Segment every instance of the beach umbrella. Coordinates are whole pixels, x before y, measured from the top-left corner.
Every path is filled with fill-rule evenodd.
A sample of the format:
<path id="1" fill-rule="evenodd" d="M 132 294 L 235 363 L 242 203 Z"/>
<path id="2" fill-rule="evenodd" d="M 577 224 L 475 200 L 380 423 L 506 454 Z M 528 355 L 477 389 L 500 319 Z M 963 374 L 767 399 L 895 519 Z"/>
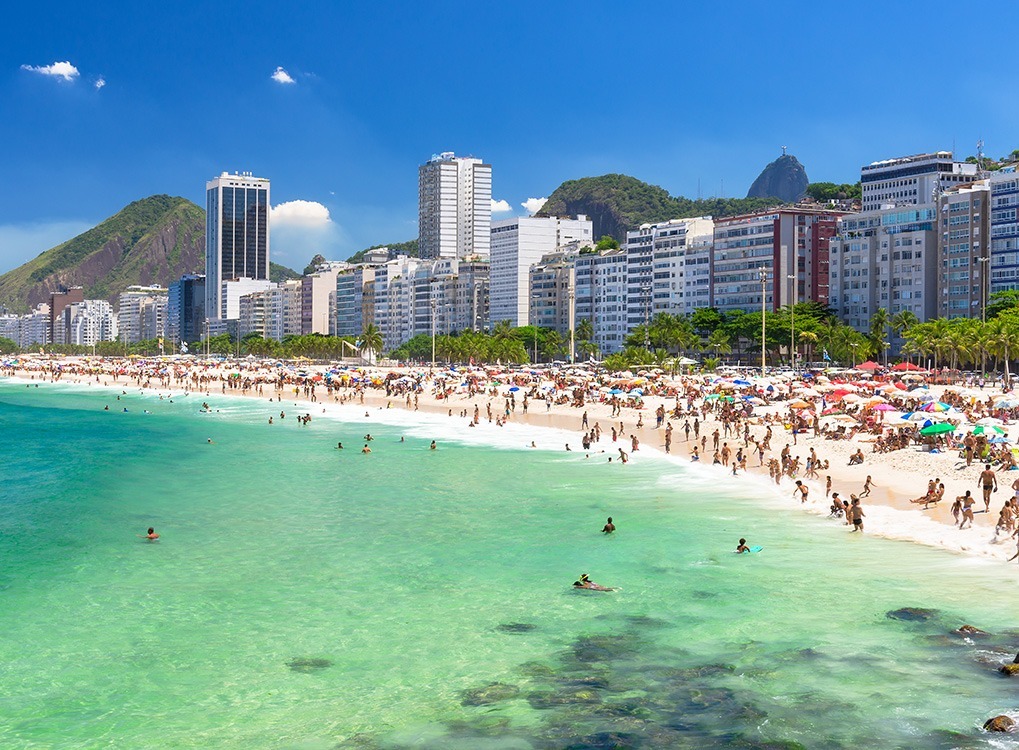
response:
<path id="1" fill-rule="evenodd" d="M 901 362 L 892 367 L 892 371 L 897 372 L 919 371 L 923 369 L 913 363 L 906 361 L 908 362 Z"/>
<path id="2" fill-rule="evenodd" d="M 1004 444 L 1009 442 L 1008 438 L 1003 436 L 995 436 L 987 441 L 992 444 Z"/>
<path id="3" fill-rule="evenodd" d="M 743 379 L 735 379 L 732 384 L 739 386 L 749 386 L 752 384 L 748 381 Z"/>
<path id="4" fill-rule="evenodd" d="M 993 425 L 998 426 L 1003 424 L 1002 420 L 992 417 L 983 417 L 976 422 L 977 425 L 981 425 L 988 426 Z"/>
<path id="5" fill-rule="evenodd" d="M 625 392 L 618 388 L 613 388 L 608 391 L 610 395 L 618 395 L 624 393 L 622 392 Z"/>
<path id="6" fill-rule="evenodd" d="M 520 390 L 521 389 L 517 386 L 513 386 L 508 389 L 511 392 L 515 392 Z"/>
<path id="7" fill-rule="evenodd" d="M 842 396 L 841 400 L 847 403 L 852 403 L 856 402 L 861 401 L 861 398 L 858 394 L 849 393 Z"/>
<path id="8" fill-rule="evenodd" d="M 941 423 L 936 423 L 923 427 L 920 432 L 921 435 L 933 435 L 954 432 L 956 428 L 955 426 L 946 422 Z"/>
<path id="9" fill-rule="evenodd" d="M 889 404 L 885 403 L 877 403 L 872 407 L 874 411 L 895 411 L 896 409 L 895 407 Z"/>
<path id="10" fill-rule="evenodd" d="M 857 369 L 867 371 L 872 371 L 880 369 L 881 365 L 875 362 L 871 361 L 867 361 L 855 367 Z"/>
<path id="11" fill-rule="evenodd" d="M 1002 408 L 1009 409 L 1019 407 L 1019 400 L 1010 398 L 1005 400 L 999 401 L 994 404 L 995 408 Z"/>
<path id="12" fill-rule="evenodd" d="M 951 406 L 942 402 L 932 401 L 922 405 L 919 410 L 926 412 L 947 412 L 951 410 Z"/>
<path id="13" fill-rule="evenodd" d="M 633 397 L 635 396 L 638 397 L 644 395 L 643 390 L 639 389 L 634 389 L 627 395 Z"/>
<path id="14" fill-rule="evenodd" d="M 812 408 L 813 405 L 810 403 L 801 399 L 798 399 L 788 403 L 789 408 L 795 409 L 799 409 Z"/>
<path id="15" fill-rule="evenodd" d="M 993 425 L 988 425 L 978 424 L 972 431 L 972 435 L 980 435 L 986 432 L 992 432 L 998 435 L 1005 435 L 1006 431 L 1000 427 Z"/>

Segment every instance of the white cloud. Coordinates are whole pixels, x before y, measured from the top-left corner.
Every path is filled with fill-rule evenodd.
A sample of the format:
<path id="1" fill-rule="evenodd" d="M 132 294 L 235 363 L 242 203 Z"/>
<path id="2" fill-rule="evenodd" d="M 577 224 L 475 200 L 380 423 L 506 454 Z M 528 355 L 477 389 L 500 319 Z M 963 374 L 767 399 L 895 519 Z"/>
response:
<path id="1" fill-rule="evenodd" d="M 541 209 L 547 200 L 547 197 L 536 198 L 532 197 L 520 204 L 530 215 L 532 215 Z"/>
<path id="2" fill-rule="evenodd" d="M 278 66 L 271 76 L 272 79 L 278 83 L 283 84 L 296 84 L 295 80 L 282 66 Z"/>
<path id="3" fill-rule="evenodd" d="M 270 212 L 270 217 L 273 227 L 281 226 L 298 226 L 310 228 L 323 227 L 331 223 L 330 213 L 327 207 L 318 202 L 301 200 L 294 200 L 271 207 Z"/>
<path id="4" fill-rule="evenodd" d="M 491 211 L 493 214 L 498 213 L 505 213 L 513 210 L 507 200 L 500 200 L 490 199 Z"/>
<path id="5" fill-rule="evenodd" d="M 69 82 L 75 80 L 79 75 L 79 70 L 67 60 L 62 62 L 55 62 L 51 65 L 41 66 L 22 65 L 20 69 L 48 76 L 56 77 Z"/>
<path id="6" fill-rule="evenodd" d="M 97 91 L 102 88 L 107 84 L 103 76 L 101 76 L 95 81 L 94 86 Z"/>

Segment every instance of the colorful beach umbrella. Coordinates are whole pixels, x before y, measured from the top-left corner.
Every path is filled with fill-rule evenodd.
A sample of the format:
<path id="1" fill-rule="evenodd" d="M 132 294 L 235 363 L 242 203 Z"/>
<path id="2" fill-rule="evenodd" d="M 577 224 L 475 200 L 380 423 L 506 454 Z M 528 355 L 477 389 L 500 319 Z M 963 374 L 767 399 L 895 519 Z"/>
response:
<path id="1" fill-rule="evenodd" d="M 941 423 L 935 423 L 922 428 L 920 432 L 921 435 L 933 435 L 954 432 L 956 427 L 950 423 L 946 422 Z"/>
<path id="2" fill-rule="evenodd" d="M 1000 427 L 993 425 L 978 425 L 973 429 L 972 434 L 977 435 L 985 434 L 985 432 L 992 432 L 998 435 L 1005 435 L 1006 431 Z"/>
<path id="3" fill-rule="evenodd" d="M 932 401 L 922 405 L 919 410 L 926 412 L 949 412 L 952 408 L 950 405 L 943 402 L 936 401 Z"/>

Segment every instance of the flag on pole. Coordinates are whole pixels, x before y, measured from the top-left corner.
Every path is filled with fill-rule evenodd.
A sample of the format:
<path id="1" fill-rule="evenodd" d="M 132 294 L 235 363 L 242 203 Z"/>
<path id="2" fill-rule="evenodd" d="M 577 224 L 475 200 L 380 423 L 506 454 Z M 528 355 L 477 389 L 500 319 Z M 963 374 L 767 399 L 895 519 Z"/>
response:
<path id="1" fill-rule="evenodd" d="M 823 351 L 823 360 L 826 361 L 830 362 L 831 360 L 826 348 Z"/>
<path id="2" fill-rule="evenodd" d="M 189 350 L 188 348 L 188 344 L 184 341 L 182 339 L 180 346 L 181 351 L 183 354 L 187 354 Z"/>

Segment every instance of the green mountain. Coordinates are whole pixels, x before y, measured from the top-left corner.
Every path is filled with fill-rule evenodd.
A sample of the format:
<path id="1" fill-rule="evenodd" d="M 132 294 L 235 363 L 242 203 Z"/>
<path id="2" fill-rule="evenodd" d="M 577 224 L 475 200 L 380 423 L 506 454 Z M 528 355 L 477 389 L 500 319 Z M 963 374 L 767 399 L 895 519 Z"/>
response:
<path id="1" fill-rule="evenodd" d="M 684 197 L 673 197 L 664 189 L 623 174 L 609 174 L 597 177 L 588 177 L 564 182 L 551 194 L 536 216 L 572 216 L 585 213 L 592 221 L 594 237 L 609 235 L 620 241 L 625 240 L 625 233 L 645 223 L 653 223 L 679 218 L 702 216 L 724 217 L 774 206 L 783 202 L 774 198 L 745 198 L 692 200 Z"/>
<path id="2" fill-rule="evenodd" d="M 368 251 L 384 247 L 388 248 L 390 252 L 390 257 L 394 258 L 399 255 L 406 255 L 409 257 L 417 257 L 418 253 L 418 240 L 414 239 L 403 242 L 374 245 L 358 252 L 348 258 L 346 262 L 357 263 L 361 262 Z"/>
<path id="3" fill-rule="evenodd" d="M 185 273 L 200 273 L 204 270 L 205 240 L 205 210 L 180 196 L 156 195 L 134 202 L 93 228 L 41 254 L 32 260 L 0 276 L 0 303 L 16 311 L 24 311 L 39 303 L 48 301 L 50 293 L 64 287 L 83 286 L 86 298 L 103 298 L 115 302 L 118 295 L 130 285 L 167 285 Z M 271 276 L 295 278 L 300 275 L 290 269 L 272 264 Z"/>

